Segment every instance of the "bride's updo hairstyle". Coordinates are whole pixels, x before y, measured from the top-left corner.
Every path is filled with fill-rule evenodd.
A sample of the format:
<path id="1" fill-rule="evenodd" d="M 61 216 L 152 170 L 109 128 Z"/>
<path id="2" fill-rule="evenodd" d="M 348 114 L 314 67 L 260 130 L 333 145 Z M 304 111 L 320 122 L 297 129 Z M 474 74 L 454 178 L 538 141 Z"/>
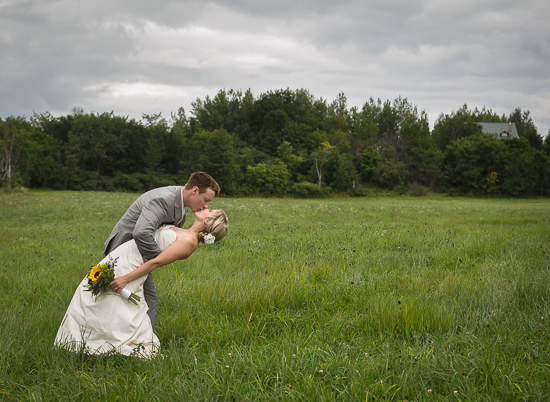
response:
<path id="1" fill-rule="evenodd" d="M 216 210 L 210 215 L 210 219 L 204 231 L 199 232 L 199 242 L 204 244 L 204 237 L 209 233 L 215 236 L 215 243 L 222 239 L 227 234 L 228 228 L 228 220 L 227 216 L 223 210 Z"/>

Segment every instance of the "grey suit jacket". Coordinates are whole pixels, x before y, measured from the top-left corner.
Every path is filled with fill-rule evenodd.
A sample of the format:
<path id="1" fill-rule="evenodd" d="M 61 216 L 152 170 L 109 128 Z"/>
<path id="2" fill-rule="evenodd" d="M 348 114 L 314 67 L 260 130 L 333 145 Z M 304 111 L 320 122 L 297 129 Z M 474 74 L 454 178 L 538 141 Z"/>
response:
<path id="1" fill-rule="evenodd" d="M 113 229 L 105 244 L 104 254 L 106 255 L 120 245 L 130 240 L 135 240 L 139 250 L 145 261 L 155 258 L 161 251 L 153 236 L 153 232 L 164 224 L 173 224 L 181 228 L 185 221 L 188 208 L 183 206 L 182 195 L 182 186 L 169 186 L 155 189 L 142 194 L 129 208 Z"/>

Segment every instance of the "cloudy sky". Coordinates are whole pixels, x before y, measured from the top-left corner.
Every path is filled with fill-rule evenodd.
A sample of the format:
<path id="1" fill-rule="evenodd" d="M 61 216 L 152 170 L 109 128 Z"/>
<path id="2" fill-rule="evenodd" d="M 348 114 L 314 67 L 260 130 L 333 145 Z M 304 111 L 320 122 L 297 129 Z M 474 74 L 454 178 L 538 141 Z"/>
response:
<path id="1" fill-rule="evenodd" d="M 220 89 L 251 90 L 255 97 L 268 90 L 305 88 L 315 97 L 333 101 L 340 91 L 347 96 L 349 106 L 362 106 L 370 97 L 393 100 L 400 95 L 427 112 L 432 126 L 440 113 L 450 113 L 466 103 L 470 109 L 485 106 L 500 114 L 509 114 L 517 107 L 529 111 L 540 133 L 546 135 L 550 125 L 550 0 L 338 0 L 278 0 L 177 0 L 0 0 L 0 117 L 47 112 L 57 115 L 67 115 L 75 105 L 89 112 L 112 111 L 138 119 L 145 113 L 162 113 L 166 118 L 183 106 L 189 116 L 193 100 L 216 95 Z"/>

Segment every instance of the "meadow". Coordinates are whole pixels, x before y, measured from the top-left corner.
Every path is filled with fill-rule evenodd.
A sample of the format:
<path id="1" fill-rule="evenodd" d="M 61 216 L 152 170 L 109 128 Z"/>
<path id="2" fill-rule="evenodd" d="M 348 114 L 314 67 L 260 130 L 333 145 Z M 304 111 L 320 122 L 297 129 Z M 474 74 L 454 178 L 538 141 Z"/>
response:
<path id="1" fill-rule="evenodd" d="M 550 401 L 550 199 L 487 199 L 436 197 L 389 197 L 300 200 L 217 198 L 210 207 L 224 209 L 230 218 L 230 230 L 225 240 L 212 246 L 203 245 L 189 258 L 153 272 L 160 299 L 156 330 L 162 343 L 162 355 L 151 360 L 114 356 L 95 357 L 53 348 L 53 340 L 73 293 L 89 267 L 102 258 L 103 242 L 137 194 L 119 193 L 30 191 L 23 195 L 0 197 L 0 400 L 49 400 L 159 401 L 172 400 L 229 401 L 452 401 Z M 194 220 L 191 212 L 186 227 Z"/>

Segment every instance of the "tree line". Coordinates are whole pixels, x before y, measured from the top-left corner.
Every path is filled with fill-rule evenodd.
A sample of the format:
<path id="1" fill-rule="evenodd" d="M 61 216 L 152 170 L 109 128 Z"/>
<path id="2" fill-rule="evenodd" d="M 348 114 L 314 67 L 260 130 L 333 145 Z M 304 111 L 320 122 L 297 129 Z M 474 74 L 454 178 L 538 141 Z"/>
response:
<path id="1" fill-rule="evenodd" d="M 528 112 L 517 108 L 508 115 L 499 115 L 486 108 L 470 110 L 466 104 L 449 114 L 441 114 L 430 131 L 427 114 L 401 96 L 392 101 L 369 98 L 361 108 L 348 106 L 345 94 L 341 93 L 331 102 L 316 98 L 308 91 L 287 89 L 266 92 L 255 98 L 250 91 L 220 90 L 216 96 L 195 100 L 189 118 L 182 107 L 168 118 L 158 114 L 144 114 L 140 121 L 111 113 L 86 113 L 77 106 L 69 115 L 56 117 L 47 112 L 38 114 L 0 119 L 0 173 L 3 187 L 9 189 L 15 187 L 142 192 L 160 186 L 184 183 L 193 171 L 206 171 L 216 178 L 224 194 L 230 196 L 281 196 L 314 197 L 332 194 L 363 196 L 376 189 L 388 189 L 400 194 L 422 195 L 427 192 L 445 192 L 455 195 L 550 196 L 550 137 L 539 134 Z M 482 133 L 478 122 L 511 122 L 516 124 L 520 139 L 498 140 Z"/>

